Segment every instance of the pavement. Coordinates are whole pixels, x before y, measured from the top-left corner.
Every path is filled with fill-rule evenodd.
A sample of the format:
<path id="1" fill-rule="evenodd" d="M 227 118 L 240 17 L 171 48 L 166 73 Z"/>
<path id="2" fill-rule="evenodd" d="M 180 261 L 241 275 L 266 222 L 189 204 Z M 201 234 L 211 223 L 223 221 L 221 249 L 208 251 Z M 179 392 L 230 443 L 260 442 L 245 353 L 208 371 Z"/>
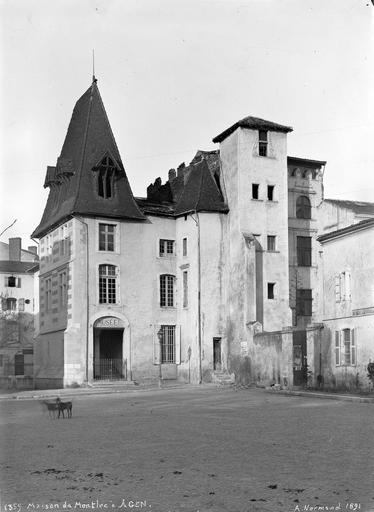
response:
<path id="1" fill-rule="evenodd" d="M 72 418 L 51 419 L 35 400 L 4 400 L 0 402 L 0 436 L 3 440 L 0 453 L 1 512 L 34 512 L 37 507 L 41 511 L 66 512 L 85 508 L 87 512 L 101 512 L 141 508 L 154 512 L 293 512 L 317 510 L 353 510 L 367 512 L 374 510 L 373 474 L 374 466 L 373 409 L 360 403 L 321 399 L 311 394 L 305 397 L 256 388 L 245 389 L 227 386 L 186 386 L 171 389 L 103 394 L 79 395 L 82 390 L 67 390 L 75 393 Z"/>
<path id="2" fill-rule="evenodd" d="M 214 383 L 191 384 L 173 381 L 163 381 L 160 383 L 156 382 L 141 384 L 130 382 L 103 384 L 94 386 L 74 388 L 32 390 L 0 390 L 0 401 L 5 400 L 19 400 L 46 399 L 57 396 L 61 397 L 72 398 L 76 396 L 130 393 L 145 391 L 159 391 L 171 389 L 216 388 L 234 389 L 236 391 L 241 389 L 257 387 L 255 386 L 225 385 L 218 385 Z M 277 389 L 273 387 L 262 388 L 265 392 L 277 395 L 297 396 L 302 397 L 334 400 L 345 401 L 360 403 L 374 403 L 374 395 L 361 395 L 346 393 L 335 393 L 320 391 L 294 389 Z"/>

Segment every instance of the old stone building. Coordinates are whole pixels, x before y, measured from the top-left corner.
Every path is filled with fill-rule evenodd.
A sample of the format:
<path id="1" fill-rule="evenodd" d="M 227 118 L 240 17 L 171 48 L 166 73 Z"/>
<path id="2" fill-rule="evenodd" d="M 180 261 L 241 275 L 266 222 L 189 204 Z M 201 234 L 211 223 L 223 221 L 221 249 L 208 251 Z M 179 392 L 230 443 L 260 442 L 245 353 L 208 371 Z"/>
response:
<path id="1" fill-rule="evenodd" d="M 317 376 L 317 349 L 320 338 L 322 285 L 319 278 L 321 253 L 317 239 L 319 221 L 316 215 L 323 198 L 323 173 L 325 162 L 287 157 L 287 136 L 291 127 L 249 116 L 235 123 L 212 140 L 220 146 L 216 151 L 198 151 L 190 164 L 171 169 L 166 184 L 159 177 L 147 188 L 147 198 L 134 198 L 95 80 L 75 105 L 61 153 L 54 167 L 48 167 L 44 186 L 50 189 L 43 217 L 33 236 L 40 239 L 40 331 L 35 348 L 35 380 L 38 387 L 81 385 L 109 379 L 139 380 L 174 379 L 191 382 L 233 379 L 242 382 L 274 383 L 303 385 L 310 374 Z"/>
<path id="2" fill-rule="evenodd" d="M 8 244 L 0 241 L 0 297 L 1 301 L 0 318 L 0 387 L 33 387 L 33 346 L 35 334 L 38 328 L 38 272 L 39 266 L 36 246 L 31 246 L 26 250 L 21 248 L 21 238 L 10 238 Z"/>

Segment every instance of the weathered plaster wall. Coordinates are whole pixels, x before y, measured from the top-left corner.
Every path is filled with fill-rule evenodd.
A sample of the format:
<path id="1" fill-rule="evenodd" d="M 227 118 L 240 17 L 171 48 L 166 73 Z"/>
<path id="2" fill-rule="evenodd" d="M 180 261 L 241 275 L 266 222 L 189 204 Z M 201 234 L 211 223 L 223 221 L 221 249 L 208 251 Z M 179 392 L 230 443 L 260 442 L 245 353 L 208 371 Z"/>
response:
<path id="1" fill-rule="evenodd" d="M 372 335 L 374 327 L 374 262 L 372 256 L 374 252 L 374 232 L 373 228 L 354 231 L 338 238 L 334 238 L 323 243 L 324 277 L 324 296 L 323 321 L 325 328 L 323 332 L 323 341 L 325 345 L 323 362 L 325 385 L 339 388 L 346 387 L 368 387 L 367 373 L 366 369 L 369 361 L 374 361 L 374 346 L 372 340 Z M 343 329 L 354 329 L 357 357 L 357 365 L 335 365 L 335 331 L 343 332 Z M 343 272 L 348 272 L 350 276 L 350 288 L 340 295 L 339 300 L 336 295 L 337 276 L 341 276 Z"/>

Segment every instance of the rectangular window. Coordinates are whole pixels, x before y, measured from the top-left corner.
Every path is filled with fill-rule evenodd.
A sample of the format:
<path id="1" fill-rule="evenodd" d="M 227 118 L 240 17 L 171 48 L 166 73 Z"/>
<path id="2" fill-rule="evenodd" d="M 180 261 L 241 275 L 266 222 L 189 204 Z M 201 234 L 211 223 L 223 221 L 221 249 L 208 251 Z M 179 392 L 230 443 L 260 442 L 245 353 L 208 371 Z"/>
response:
<path id="1" fill-rule="evenodd" d="M 9 297 L 5 299 L 5 310 L 8 311 L 16 311 L 17 305 L 17 299 L 12 297 Z"/>
<path id="2" fill-rule="evenodd" d="M 266 157 L 268 153 L 268 132 L 265 130 L 259 130 L 259 155 L 262 156 Z"/>
<path id="3" fill-rule="evenodd" d="M 347 328 L 340 331 L 335 331 L 335 362 L 336 366 L 356 366 L 357 362 L 356 349 L 356 344 L 355 333 L 354 329 Z"/>
<path id="4" fill-rule="evenodd" d="M 5 280 L 4 283 L 5 287 L 16 287 L 20 288 L 21 286 L 21 278 L 18 278 L 14 276 L 5 276 Z"/>
<path id="5" fill-rule="evenodd" d="M 67 273 L 68 272 L 64 271 L 59 273 L 59 302 L 60 306 L 64 306 L 66 304 L 67 300 Z"/>
<path id="6" fill-rule="evenodd" d="M 188 273 L 187 271 L 183 271 L 183 306 L 184 308 L 188 307 Z"/>
<path id="7" fill-rule="evenodd" d="M 175 325 L 162 325 L 161 328 L 161 363 L 175 363 L 175 340 L 176 338 L 175 333 L 176 329 Z"/>
<path id="8" fill-rule="evenodd" d="M 268 291 L 268 299 L 274 299 L 275 297 L 275 283 L 268 283 L 267 288 L 268 288 L 267 293 Z"/>
<path id="9" fill-rule="evenodd" d="M 22 354 L 16 354 L 15 357 L 14 361 L 15 367 L 15 375 L 24 375 L 24 355 Z"/>
<path id="10" fill-rule="evenodd" d="M 312 289 L 296 289 L 296 312 L 297 316 L 312 316 Z"/>
<path id="11" fill-rule="evenodd" d="M 259 184 L 254 184 L 253 182 L 252 187 L 252 199 L 259 199 Z"/>
<path id="12" fill-rule="evenodd" d="M 276 236 L 270 235 L 268 235 L 267 238 L 267 250 L 270 251 L 276 251 Z"/>
<path id="13" fill-rule="evenodd" d="M 312 241 L 311 237 L 305 237 L 297 236 L 297 262 L 298 266 L 311 266 L 312 262 Z"/>
<path id="14" fill-rule="evenodd" d="M 99 223 L 99 251 L 109 251 L 113 252 L 115 249 L 115 225 L 109 224 L 103 224 Z"/>
<path id="15" fill-rule="evenodd" d="M 99 302 L 112 304 L 116 303 L 116 267 L 113 265 L 99 265 Z"/>
<path id="16" fill-rule="evenodd" d="M 160 239 L 159 244 L 159 256 L 161 257 L 170 256 L 174 254 L 174 240 L 172 240 Z"/>
<path id="17" fill-rule="evenodd" d="M 173 275 L 160 275 L 160 307 L 174 307 L 174 279 L 175 279 Z"/>
<path id="18" fill-rule="evenodd" d="M 187 256 L 187 238 L 183 238 L 183 256 Z"/>
<path id="19" fill-rule="evenodd" d="M 52 306 L 52 279 L 50 278 L 46 278 L 45 281 L 45 307 L 46 311 L 50 311 Z"/>
<path id="20" fill-rule="evenodd" d="M 273 185 L 268 185 L 267 188 L 267 199 L 270 201 L 274 201 L 274 192 L 275 186 Z"/>
<path id="21" fill-rule="evenodd" d="M 340 358 L 340 333 L 339 331 L 335 331 L 335 362 L 336 366 L 340 366 L 341 363 Z"/>

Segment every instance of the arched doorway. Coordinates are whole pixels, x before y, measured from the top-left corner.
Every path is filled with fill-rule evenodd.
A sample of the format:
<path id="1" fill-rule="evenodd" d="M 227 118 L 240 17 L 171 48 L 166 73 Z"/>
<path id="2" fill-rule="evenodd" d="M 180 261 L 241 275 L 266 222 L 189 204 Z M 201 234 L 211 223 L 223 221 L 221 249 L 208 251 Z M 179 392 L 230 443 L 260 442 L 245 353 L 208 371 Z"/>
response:
<path id="1" fill-rule="evenodd" d="M 123 343 L 125 324 L 121 319 L 109 316 L 98 318 L 94 323 L 93 330 L 93 376 L 94 380 L 127 380 L 127 360 L 124 356 L 123 351 Z"/>

